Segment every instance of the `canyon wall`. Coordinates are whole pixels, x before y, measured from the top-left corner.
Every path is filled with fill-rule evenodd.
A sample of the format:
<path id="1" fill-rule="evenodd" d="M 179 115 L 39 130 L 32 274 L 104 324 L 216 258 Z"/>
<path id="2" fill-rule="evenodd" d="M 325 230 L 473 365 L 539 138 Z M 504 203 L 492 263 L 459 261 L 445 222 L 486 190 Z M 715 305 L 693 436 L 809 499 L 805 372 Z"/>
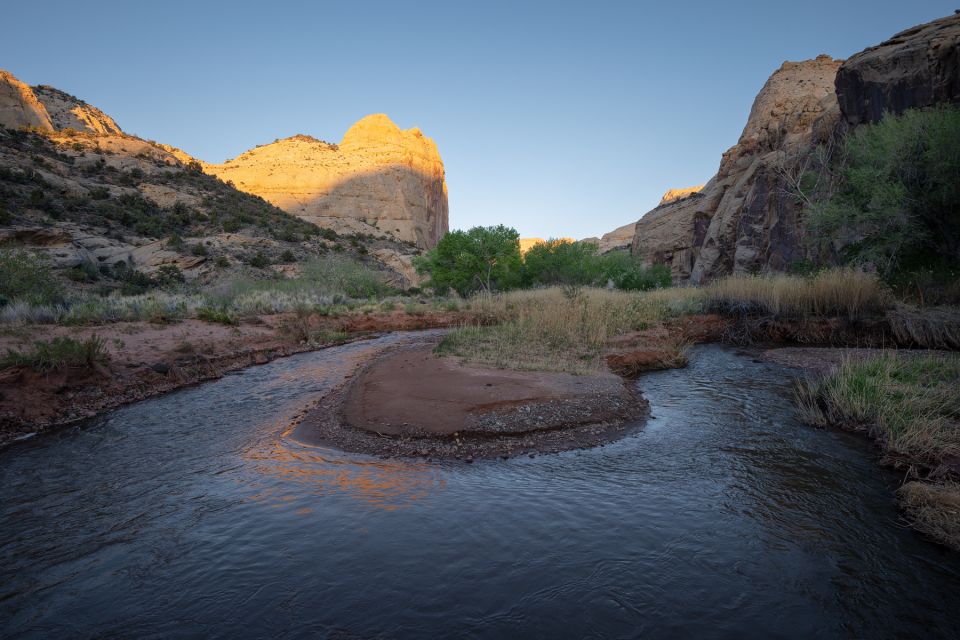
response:
<path id="1" fill-rule="evenodd" d="M 960 15 L 954 15 L 903 31 L 887 41 L 842 61 L 823 55 L 805 62 L 785 62 L 769 79 L 756 98 L 739 142 L 723 154 L 717 174 L 700 190 L 671 201 L 668 197 L 636 223 L 631 251 L 647 263 L 670 265 L 674 280 L 699 282 L 731 273 L 786 271 L 791 264 L 806 258 L 802 209 L 793 194 L 791 183 L 801 172 L 806 160 L 818 145 L 828 143 L 845 127 L 878 121 L 885 112 L 901 113 L 906 109 L 960 102 Z"/>
<path id="2" fill-rule="evenodd" d="M 834 78 L 841 61 L 822 55 L 804 62 L 785 62 L 768 80 L 756 98 L 738 143 L 723 155 L 717 175 L 700 189 L 671 200 L 666 195 L 661 204 L 637 222 L 631 251 L 648 263 L 669 265 L 675 279 L 700 281 L 732 272 L 781 271 L 804 256 L 799 225 L 799 207 L 782 182 L 786 162 L 805 151 L 814 140 L 824 139 L 831 134 L 840 115 L 834 91 Z"/>
<path id="3" fill-rule="evenodd" d="M 348 130 L 338 146 L 301 135 L 254 148 L 220 165 L 204 165 L 204 170 L 232 183 L 239 189 L 260 196 L 291 214 L 339 232 L 386 234 L 421 248 L 433 248 L 448 228 L 448 204 L 444 168 L 436 145 L 418 129 L 400 130 L 385 114 L 364 117 Z"/>

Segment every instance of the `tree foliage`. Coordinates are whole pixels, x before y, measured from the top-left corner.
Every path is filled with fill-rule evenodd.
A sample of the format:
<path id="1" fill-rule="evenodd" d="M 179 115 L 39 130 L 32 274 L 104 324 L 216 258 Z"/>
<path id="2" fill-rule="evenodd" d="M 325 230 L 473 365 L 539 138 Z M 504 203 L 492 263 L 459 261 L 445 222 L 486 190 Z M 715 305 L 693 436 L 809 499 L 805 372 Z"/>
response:
<path id="1" fill-rule="evenodd" d="M 567 240 L 552 240 L 534 245 L 521 258 L 517 231 L 503 226 L 492 227 L 476 227 L 467 231 L 453 231 L 444 236 L 435 248 L 414 262 L 419 272 L 430 275 L 428 285 L 438 290 L 454 289 L 463 296 L 478 291 L 501 291 L 520 286 L 605 286 L 611 283 L 619 289 L 642 290 L 670 286 L 671 280 L 669 268 L 662 266 L 645 267 L 627 252 L 614 252 L 600 255 L 596 244 L 575 242 Z"/>
<path id="2" fill-rule="evenodd" d="M 521 263 L 518 232 L 511 228 L 500 225 L 491 227 L 475 227 L 465 231 L 458 230 L 447 233 L 431 251 L 414 261 L 418 273 L 430 275 L 428 285 L 439 291 L 453 289 L 463 296 L 479 290 L 490 291 L 510 289 L 517 284 Z"/>
<path id="3" fill-rule="evenodd" d="M 832 189 L 813 203 L 808 221 L 814 239 L 838 249 L 844 261 L 856 264 L 871 264 L 888 277 L 902 270 L 928 266 L 932 263 L 946 261 L 954 263 L 960 258 L 960 109 L 952 106 L 925 111 L 910 110 L 899 116 L 888 115 L 879 123 L 860 127 L 848 133 L 830 170 L 836 174 Z"/>

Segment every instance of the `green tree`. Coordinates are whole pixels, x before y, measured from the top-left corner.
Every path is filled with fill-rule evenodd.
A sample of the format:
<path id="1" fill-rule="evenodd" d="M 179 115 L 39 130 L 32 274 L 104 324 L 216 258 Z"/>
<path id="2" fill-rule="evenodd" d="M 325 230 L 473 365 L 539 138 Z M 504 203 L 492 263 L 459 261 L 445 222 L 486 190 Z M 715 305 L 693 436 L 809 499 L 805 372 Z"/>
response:
<path id="1" fill-rule="evenodd" d="M 600 274 L 598 269 L 600 265 L 597 254 L 598 248 L 597 244 L 576 242 L 568 240 L 551 240 L 533 245 L 523 257 L 525 285 L 551 285 L 555 284 L 578 285 L 595 284 Z"/>
<path id="2" fill-rule="evenodd" d="M 832 189 L 813 204 L 808 220 L 813 242 L 838 250 L 844 262 L 874 265 L 888 277 L 902 270 L 908 270 L 944 261 L 955 262 L 960 258 L 960 109 L 952 106 L 925 111 L 910 110 L 899 116 L 888 115 L 879 123 L 856 128 L 845 138 L 830 170 L 836 174 Z"/>
<path id="3" fill-rule="evenodd" d="M 465 231 L 452 231 L 443 236 L 435 248 L 415 259 L 414 263 L 418 273 L 430 275 L 428 285 L 438 291 L 453 289 L 463 296 L 479 290 L 490 291 L 508 289 L 519 284 L 521 273 L 521 259 L 519 247 L 519 236 L 516 230 L 502 225 L 489 227 L 475 227 Z"/>

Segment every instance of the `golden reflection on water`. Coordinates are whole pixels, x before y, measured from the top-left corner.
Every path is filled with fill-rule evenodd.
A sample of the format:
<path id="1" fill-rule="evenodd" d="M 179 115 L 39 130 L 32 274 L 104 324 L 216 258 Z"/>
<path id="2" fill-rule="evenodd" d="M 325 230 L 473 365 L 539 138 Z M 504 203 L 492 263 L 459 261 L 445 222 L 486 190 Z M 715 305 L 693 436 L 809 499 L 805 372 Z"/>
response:
<path id="1" fill-rule="evenodd" d="M 426 463 L 415 460 L 346 459 L 331 451 L 280 439 L 267 446 L 256 446 L 244 452 L 244 458 L 251 463 L 256 472 L 264 476 L 283 480 L 283 482 L 265 486 L 251 498 L 281 507 L 306 495 L 346 495 L 376 508 L 391 511 L 412 506 L 416 502 L 443 490 L 446 482 L 436 468 Z M 303 515 L 312 513 L 311 507 L 301 507 L 296 512 Z"/>

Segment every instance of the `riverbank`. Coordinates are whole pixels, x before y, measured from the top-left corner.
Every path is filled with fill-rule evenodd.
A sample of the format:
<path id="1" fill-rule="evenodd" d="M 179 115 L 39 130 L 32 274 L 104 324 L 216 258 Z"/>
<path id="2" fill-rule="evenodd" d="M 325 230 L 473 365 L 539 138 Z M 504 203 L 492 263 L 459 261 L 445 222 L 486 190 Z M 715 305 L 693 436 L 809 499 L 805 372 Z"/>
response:
<path id="1" fill-rule="evenodd" d="M 230 325 L 193 319 L 167 323 L 121 322 L 91 326 L 27 325 L 7 328 L 0 337 L 0 353 L 26 352 L 37 344 L 65 338 L 82 344 L 95 336 L 102 344 L 103 358 L 89 366 L 68 366 L 40 372 L 28 366 L 11 366 L 0 371 L 0 447 L 36 434 L 85 419 L 113 408 L 169 392 L 251 366 L 266 363 L 277 358 L 365 338 L 385 331 L 403 331 L 457 326 L 465 321 L 465 314 L 455 311 L 428 311 L 413 313 L 398 311 L 334 317 L 291 313 L 254 316 Z"/>

